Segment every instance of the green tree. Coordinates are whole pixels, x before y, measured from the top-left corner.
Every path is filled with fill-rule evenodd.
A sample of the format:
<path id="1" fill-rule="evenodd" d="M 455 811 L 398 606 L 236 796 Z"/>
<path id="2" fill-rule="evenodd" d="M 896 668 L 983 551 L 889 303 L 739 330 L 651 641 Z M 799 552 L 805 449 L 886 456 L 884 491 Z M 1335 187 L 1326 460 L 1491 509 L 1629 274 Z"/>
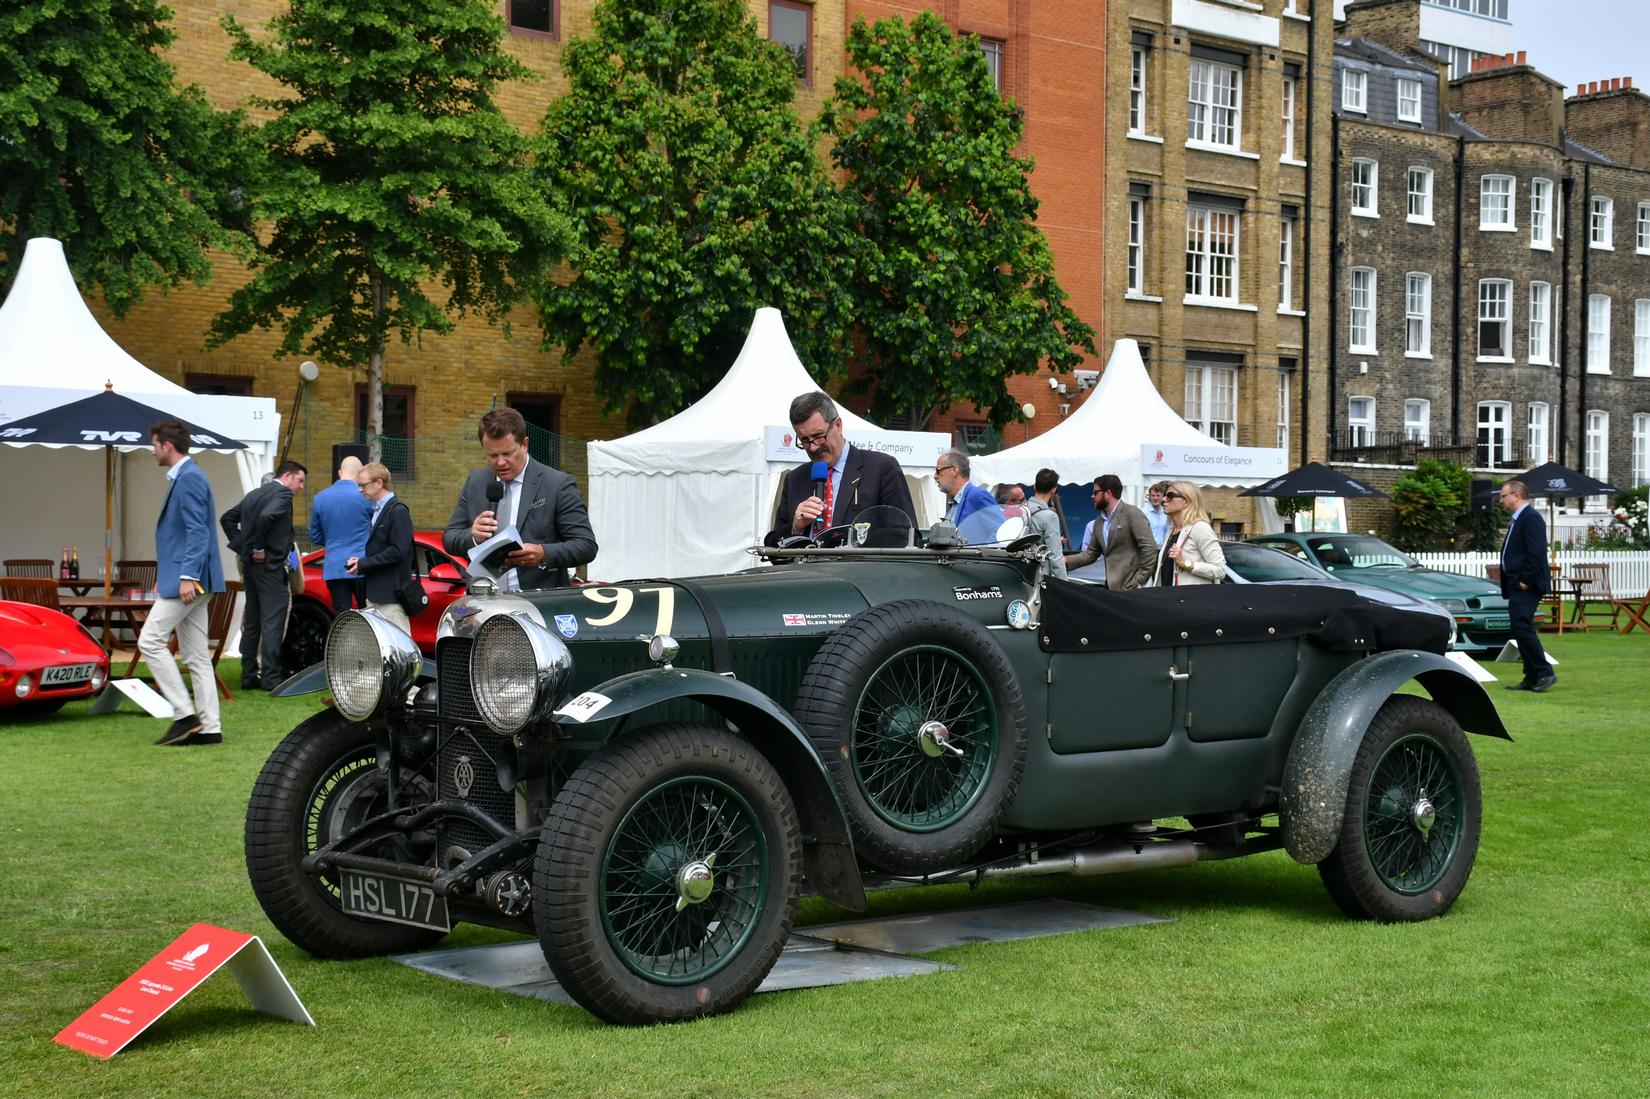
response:
<path id="1" fill-rule="evenodd" d="M 409 344 L 416 334 L 451 332 L 455 318 L 473 311 L 495 323 L 501 320 L 563 241 L 565 225 L 530 172 L 530 144 L 501 114 L 492 97 L 499 84 L 533 75 L 502 50 L 503 22 L 490 0 L 408 4 L 399 0 L 295 0 L 269 23 L 269 40 L 256 41 L 231 15 L 221 21 L 234 43 L 231 54 L 273 78 L 287 94 L 254 101 L 273 115 L 254 130 L 269 165 L 252 205 L 269 232 L 246 283 L 212 324 L 214 345 L 257 328 L 281 327 L 280 355 L 304 353 L 368 373 L 368 430 L 376 446 L 382 430 L 382 366 L 391 332 Z"/>
<path id="2" fill-rule="evenodd" d="M 800 358 L 821 379 L 842 368 L 848 315 L 840 214 L 833 189 L 792 108 L 796 67 L 784 49 L 759 37 L 744 0 L 602 0 L 595 9 L 593 36 L 568 43 L 562 55 L 572 90 L 548 106 L 540 158 L 549 185 L 567 201 L 576 226 L 570 277 L 541 285 L 536 294 L 547 349 L 559 346 L 569 359 L 586 345 L 596 354 L 596 390 L 609 412 L 623 412 L 634 427 L 674 414 L 714 385 L 738 353 L 755 307 L 778 306 Z"/>
<path id="3" fill-rule="evenodd" d="M 1093 352 L 1093 331 L 1065 304 L 1066 296 L 1054 277 L 1052 252 L 1036 224 L 1037 203 L 1026 180 L 1033 164 L 1014 153 L 1024 128 L 1020 111 L 996 92 L 975 37 L 955 38 L 937 17 L 925 11 L 908 24 L 894 17 L 870 26 L 857 20 L 847 38 L 848 59 L 858 75 L 839 79 L 819 123 L 832 139 L 833 162 L 849 175 L 841 187 L 848 207 L 849 231 L 844 242 L 855 258 L 854 312 L 869 370 L 858 384 L 873 393 L 872 417 L 921 429 L 936 412 L 958 401 L 970 401 L 999 426 L 1018 416 L 1018 403 L 1006 389 L 1009 376 L 1034 372 L 1043 361 L 1062 371 L 1080 363 L 1079 350 Z"/>
<path id="4" fill-rule="evenodd" d="M 1398 548 L 1411 552 L 1444 551 L 1455 549 L 1492 549 L 1498 547 L 1501 518 L 1497 512 L 1479 513 L 1470 510 L 1472 473 L 1461 466 L 1435 459 L 1420 459 L 1414 471 L 1395 481 L 1391 496 L 1396 515 L 1394 541 Z"/>
<path id="5" fill-rule="evenodd" d="M 204 248 L 236 246 L 234 227 L 244 226 L 245 213 L 230 187 L 244 176 L 238 114 L 212 111 L 198 87 L 179 88 L 162 51 L 173 38 L 168 10 L 153 0 L 37 0 L 0 6 L 0 227 L 0 283 L 10 285 L 30 237 L 60 238 L 77 282 L 98 288 L 115 315 L 123 315 L 149 287 L 205 282 L 212 272 Z"/>

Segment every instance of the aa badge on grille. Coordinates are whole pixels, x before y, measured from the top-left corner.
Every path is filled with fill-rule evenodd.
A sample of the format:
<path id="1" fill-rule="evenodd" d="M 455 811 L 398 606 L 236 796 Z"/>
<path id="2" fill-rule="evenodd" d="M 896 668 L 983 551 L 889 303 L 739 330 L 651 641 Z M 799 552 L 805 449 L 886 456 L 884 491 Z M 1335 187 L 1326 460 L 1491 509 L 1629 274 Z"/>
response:
<path id="1" fill-rule="evenodd" d="M 466 756 L 459 756 L 454 765 L 452 775 L 455 791 L 460 798 L 468 798 L 475 780 L 475 774 L 470 757 Z"/>

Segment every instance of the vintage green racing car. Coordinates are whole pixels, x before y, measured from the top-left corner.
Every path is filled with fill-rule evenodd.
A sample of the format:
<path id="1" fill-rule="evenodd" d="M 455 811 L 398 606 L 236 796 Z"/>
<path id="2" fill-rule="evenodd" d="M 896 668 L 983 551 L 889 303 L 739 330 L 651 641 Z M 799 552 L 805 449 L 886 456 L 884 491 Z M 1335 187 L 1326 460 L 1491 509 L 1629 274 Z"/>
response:
<path id="1" fill-rule="evenodd" d="M 250 881 L 271 922 L 294 943 L 319 957 L 346 958 L 428 948 L 460 920 L 535 935 L 558 982 L 601 1019 L 630 1024 L 689 1019 L 731 1009 L 757 988 L 785 945 L 804 888 L 850 909 L 863 909 L 867 883 L 923 883 L 1183 865 L 1281 848 L 1318 869 L 1334 902 L 1351 916 L 1387 921 L 1426 919 L 1449 910 L 1470 875 L 1480 834 L 1480 778 L 1463 731 L 1507 737 L 1483 688 L 1445 656 L 1450 623 L 1325 586 L 1221 585 L 1118 592 L 1041 577 L 1042 542 L 984 514 L 962 533 L 942 522 L 922 544 L 899 512 L 880 508 L 851 527 L 764 551 L 753 568 L 732 575 L 619 583 L 506 595 L 479 581 L 442 616 L 434 660 L 373 612 L 343 612 L 330 627 L 323 663 L 291 679 L 280 694 L 329 689 L 332 703 L 291 731 L 266 762 L 250 798 L 245 839 Z"/>

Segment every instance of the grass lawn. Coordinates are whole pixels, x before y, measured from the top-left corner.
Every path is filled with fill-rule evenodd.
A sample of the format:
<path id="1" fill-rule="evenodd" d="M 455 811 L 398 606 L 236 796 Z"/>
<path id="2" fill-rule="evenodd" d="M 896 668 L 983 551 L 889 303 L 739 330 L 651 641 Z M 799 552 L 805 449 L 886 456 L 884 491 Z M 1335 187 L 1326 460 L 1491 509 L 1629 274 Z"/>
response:
<path id="1" fill-rule="evenodd" d="M 80 703 L 47 720 L 0 724 L 0 1087 L 17 1096 L 161 1095 L 952 1096 L 1281 1096 L 1640 1095 L 1650 1092 L 1650 838 L 1643 819 L 1650 774 L 1650 639 L 1640 634 L 1552 637 L 1560 686 L 1544 696 L 1489 688 L 1517 742 L 1472 737 L 1483 777 L 1485 820 L 1477 869 L 1450 915 L 1421 925 L 1379 926 L 1346 921 L 1332 905 L 1313 871 L 1278 853 L 1196 867 L 1081 880 L 1045 879 L 878 894 L 876 912 L 1055 896 L 1173 916 L 1176 923 L 942 950 L 957 972 L 755 997 L 731 1015 L 675 1027 L 620 1030 L 577 1010 L 435 978 L 385 960 L 315 962 L 274 933 L 250 891 L 242 862 L 242 822 L 248 790 L 267 753 L 318 701 L 239 697 L 224 707 L 226 745 L 213 749 L 152 748 L 164 724 L 130 712 L 93 718 Z M 197 919 L 262 935 L 319 1025 L 314 1030 L 254 1014 L 228 975 L 221 973 L 109 1063 L 52 1044 L 57 1031 Z M 463 927 L 446 945 L 497 941 L 500 933 Z M 810 900 L 802 923 L 841 918 L 841 910 Z M 1504 682 L 1518 678 L 1518 664 L 1490 664 Z"/>

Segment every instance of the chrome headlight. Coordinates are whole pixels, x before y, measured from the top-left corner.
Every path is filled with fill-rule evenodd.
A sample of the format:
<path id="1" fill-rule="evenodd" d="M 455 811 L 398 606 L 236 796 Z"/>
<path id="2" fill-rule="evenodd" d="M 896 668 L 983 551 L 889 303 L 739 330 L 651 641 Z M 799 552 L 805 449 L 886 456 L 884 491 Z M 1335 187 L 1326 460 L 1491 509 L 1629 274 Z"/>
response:
<path id="1" fill-rule="evenodd" d="M 381 712 L 390 701 L 403 697 L 414 682 L 422 664 L 422 655 L 410 636 L 374 612 L 349 610 L 337 615 L 330 628 L 325 646 L 325 666 L 328 685 L 339 711 L 355 722 L 368 720 Z"/>
<path id="2" fill-rule="evenodd" d="M 1440 606 L 1447 610 L 1457 612 L 1464 612 L 1468 609 L 1466 600 L 1455 598 L 1442 598 L 1434 601 Z"/>
<path id="3" fill-rule="evenodd" d="M 477 709 L 490 729 L 502 735 L 513 735 L 547 715 L 572 672 L 573 660 L 563 640 L 526 616 L 503 614 L 489 619 L 478 629 L 470 656 L 470 686 Z"/>

